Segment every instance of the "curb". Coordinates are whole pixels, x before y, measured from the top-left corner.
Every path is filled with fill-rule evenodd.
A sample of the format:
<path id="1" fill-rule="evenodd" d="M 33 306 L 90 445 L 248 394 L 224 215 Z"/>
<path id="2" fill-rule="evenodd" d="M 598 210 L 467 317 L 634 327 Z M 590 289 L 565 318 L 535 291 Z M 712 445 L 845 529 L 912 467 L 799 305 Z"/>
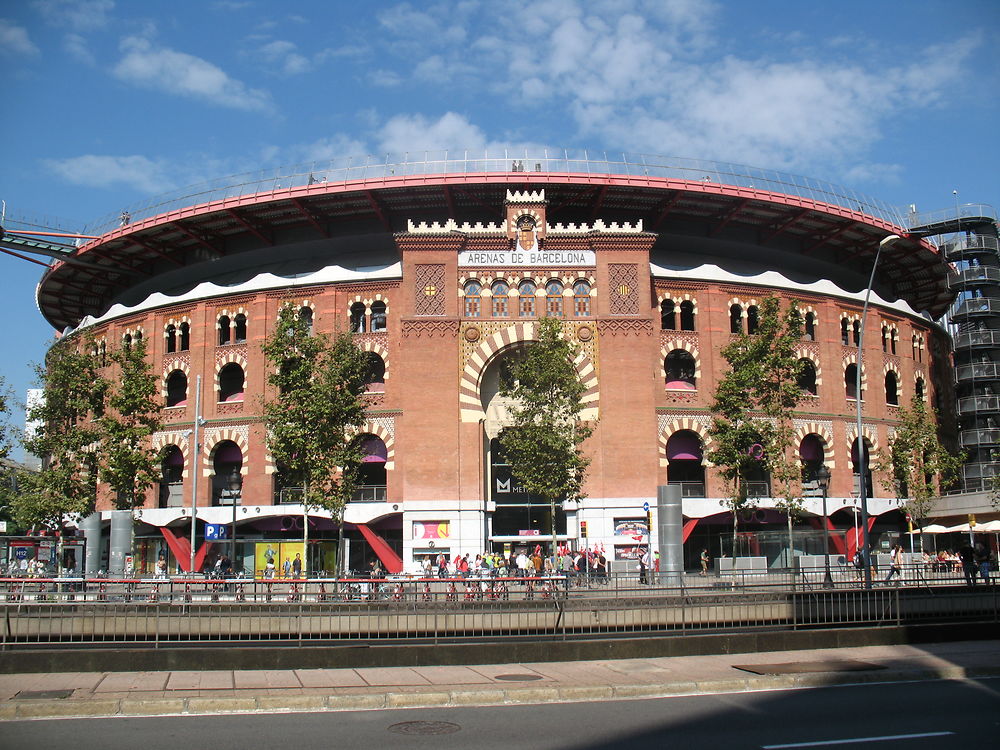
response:
<path id="1" fill-rule="evenodd" d="M 818 673 L 655 684 L 538 687 L 362 694 L 225 697 L 91 699 L 70 700 L 64 703 L 13 699 L 0 707 L 0 721 L 73 718 L 144 717 L 221 714 L 376 710 L 380 709 L 515 705 L 665 698 L 715 693 L 751 692 L 766 690 L 818 688 L 847 685 L 922 681 L 975 679 L 1000 677 L 1000 667 L 952 667 L 895 671 L 890 674 L 880 671 L 841 673 Z"/>

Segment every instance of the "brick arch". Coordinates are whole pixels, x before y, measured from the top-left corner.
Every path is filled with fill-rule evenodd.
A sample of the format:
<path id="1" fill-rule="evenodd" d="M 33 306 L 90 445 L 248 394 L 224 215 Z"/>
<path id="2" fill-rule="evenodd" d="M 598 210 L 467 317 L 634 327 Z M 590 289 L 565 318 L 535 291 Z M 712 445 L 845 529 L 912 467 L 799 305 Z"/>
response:
<path id="1" fill-rule="evenodd" d="M 679 305 L 686 300 L 692 303 L 693 314 L 697 316 L 699 312 L 697 298 L 691 294 L 686 292 L 685 293 L 673 294 L 668 291 L 660 291 L 657 296 L 657 309 L 665 301 L 669 299 L 674 302 L 679 312 Z M 732 303 L 729 304 L 730 308 Z"/>
<path id="2" fill-rule="evenodd" d="M 795 354 L 797 360 L 805 359 L 810 361 L 814 368 L 816 375 L 816 382 L 817 390 L 822 384 L 822 370 L 819 358 L 815 353 L 803 347 L 796 349 Z"/>
<path id="3" fill-rule="evenodd" d="M 144 340 L 147 338 L 145 328 L 141 325 L 130 326 L 123 330 L 119 339 L 120 341 L 124 341 L 125 335 L 131 336 L 132 340 L 135 341 L 137 335 Z"/>
<path id="4" fill-rule="evenodd" d="M 929 398 L 930 392 L 928 377 L 921 371 L 914 372 L 913 381 L 913 391 L 915 395 L 917 392 L 917 382 L 922 380 L 923 386 L 923 400 L 926 404 Z"/>
<path id="5" fill-rule="evenodd" d="M 165 365 L 162 370 L 161 377 L 161 394 L 165 399 L 167 395 L 167 379 L 172 372 L 179 370 L 183 372 L 187 378 L 189 387 L 191 378 L 190 365 L 178 357 Z"/>
<path id="6" fill-rule="evenodd" d="M 744 321 L 747 317 L 747 311 L 750 306 L 756 306 L 759 311 L 760 302 L 755 298 L 749 298 L 745 300 L 738 297 L 732 297 L 728 302 L 726 307 L 727 319 L 729 312 L 734 304 L 739 305 L 742 311 L 741 316 Z"/>
<path id="7" fill-rule="evenodd" d="M 356 434 L 358 436 L 366 434 L 370 434 L 375 436 L 382 440 L 386 447 L 387 454 L 387 458 L 385 467 L 387 471 L 394 469 L 394 437 L 392 433 L 382 425 L 372 421 L 367 421 L 361 425 Z"/>
<path id="8" fill-rule="evenodd" d="M 388 351 L 382 343 L 370 340 L 358 342 L 358 347 L 363 351 L 368 351 L 373 352 L 379 355 L 383 361 L 385 368 L 384 379 L 388 380 L 390 376 L 390 364 Z"/>
<path id="9" fill-rule="evenodd" d="M 835 444 L 831 430 L 825 425 L 814 422 L 810 422 L 799 425 L 795 431 L 796 445 L 796 449 L 808 435 L 812 434 L 818 436 L 822 441 L 826 450 L 824 452 L 824 463 L 830 470 L 834 469 L 836 464 L 835 457 Z"/>
<path id="10" fill-rule="evenodd" d="M 846 373 L 847 366 L 851 364 L 857 364 L 857 351 L 850 351 L 843 356 L 842 361 L 842 373 Z M 862 360 L 861 371 L 861 384 L 862 394 L 858 394 L 859 397 L 868 391 L 867 368 Z"/>
<path id="11" fill-rule="evenodd" d="M 672 351 L 679 350 L 687 351 L 693 357 L 695 365 L 695 377 L 696 383 L 700 382 L 702 373 L 701 366 L 701 362 L 697 347 L 689 342 L 678 338 L 665 342 L 660 351 L 660 363 L 661 377 L 665 377 L 666 373 L 665 365 L 665 361 L 667 357 Z"/>
<path id="12" fill-rule="evenodd" d="M 871 445 L 871 450 L 873 454 L 880 449 L 877 429 L 874 425 L 862 424 L 862 431 L 865 437 Z M 852 446 L 857 436 L 857 426 L 854 424 L 848 424 L 846 432 L 846 438 L 847 456 L 850 458 Z"/>
<path id="13" fill-rule="evenodd" d="M 214 476 L 214 456 L 218 447 L 222 442 L 231 441 L 239 447 L 243 456 L 243 461 L 240 472 L 242 476 L 248 476 L 249 454 L 249 441 L 242 431 L 231 428 L 222 428 L 215 433 L 213 442 L 210 446 L 207 442 L 203 448 L 203 458 L 205 462 L 204 476 Z"/>
<path id="14" fill-rule="evenodd" d="M 490 362 L 500 353 L 519 343 L 538 341 L 534 322 L 524 322 L 510 325 L 486 337 L 465 361 L 460 381 L 459 397 L 461 418 L 462 422 L 477 422 L 484 416 L 479 393 L 482 376 Z M 584 407 L 579 418 L 585 420 L 596 420 L 598 416 L 599 402 L 599 391 L 597 374 L 593 362 L 581 352 L 577 356 L 574 362 L 578 375 L 585 388 L 581 401 Z"/>
<path id="15" fill-rule="evenodd" d="M 182 477 L 186 479 L 190 476 L 190 444 L 185 432 L 175 431 L 171 432 L 161 432 L 152 434 L 151 443 L 153 449 L 160 452 L 169 446 L 173 445 L 178 447 L 181 452 L 184 462 L 182 473 Z"/>
<path id="16" fill-rule="evenodd" d="M 224 308 L 217 311 L 216 318 L 216 324 L 218 328 L 218 323 L 221 317 L 225 316 L 229 318 L 232 323 L 237 315 L 242 314 L 249 319 L 249 312 L 242 305 L 231 310 L 228 308 Z"/>
<path id="17" fill-rule="evenodd" d="M 192 325 L 191 317 L 187 315 L 183 315 L 178 317 L 172 317 L 166 320 L 163 325 L 163 333 L 165 338 L 167 335 L 167 330 L 171 324 L 173 325 L 179 334 L 180 326 L 184 323 L 188 323 L 189 329 Z"/>
<path id="18" fill-rule="evenodd" d="M 904 403 L 904 389 L 903 380 L 899 368 L 890 362 L 886 362 L 883 367 L 882 373 L 883 383 L 884 384 L 885 377 L 891 372 L 895 375 L 897 390 L 897 400 L 900 405 Z"/>
<path id="19" fill-rule="evenodd" d="M 678 431 L 686 430 L 698 434 L 702 442 L 702 466 L 709 467 L 714 466 L 707 458 L 711 443 L 711 438 L 708 433 L 708 428 L 698 420 L 686 417 L 684 418 L 676 418 L 666 423 L 658 435 L 658 445 L 659 465 L 664 468 L 668 467 L 669 463 L 667 459 L 666 451 L 669 438 Z"/>

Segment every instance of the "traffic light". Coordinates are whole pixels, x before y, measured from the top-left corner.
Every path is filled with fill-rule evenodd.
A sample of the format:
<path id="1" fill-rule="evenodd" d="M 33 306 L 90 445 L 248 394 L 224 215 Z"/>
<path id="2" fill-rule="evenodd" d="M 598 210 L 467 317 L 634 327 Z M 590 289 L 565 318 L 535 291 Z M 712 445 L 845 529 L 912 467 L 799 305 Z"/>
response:
<path id="1" fill-rule="evenodd" d="M 581 521 L 580 524 L 581 535 L 585 538 L 588 536 L 587 525 L 587 521 Z"/>

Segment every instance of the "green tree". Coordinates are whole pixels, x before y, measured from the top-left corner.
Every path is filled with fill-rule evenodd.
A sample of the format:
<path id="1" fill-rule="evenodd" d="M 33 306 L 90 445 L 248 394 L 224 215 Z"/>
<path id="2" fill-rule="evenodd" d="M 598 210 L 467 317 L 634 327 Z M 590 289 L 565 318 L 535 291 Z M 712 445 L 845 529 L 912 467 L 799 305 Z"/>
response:
<path id="1" fill-rule="evenodd" d="M 509 413 L 511 423 L 500 431 L 499 440 L 514 475 L 528 493 L 548 501 L 550 508 L 553 555 L 557 546 L 556 525 L 556 502 L 581 499 L 588 460 L 580 446 L 592 434 L 592 427 L 580 418 L 585 387 L 579 378 L 574 363 L 579 350 L 564 337 L 561 322 L 554 318 L 543 318 L 537 323 L 538 340 L 528 345 L 510 366 L 510 377 L 501 379 L 500 394 L 512 400 Z"/>
<path id="2" fill-rule="evenodd" d="M 25 527 L 44 526 L 57 528 L 65 514 L 86 515 L 94 511 L 99 468 L 97 447 L 102 443 L 102 421 L 109 383 L 99 374 L 97 358 L 93 355 L 91 342 L 77 334 L 60 340 L 49 349 L 44 366 L 36 366 L 36 373 L 44 388 L 42 402 L 29 411 L 28 418 L 39 423 L 35 433 L 25 440 L 26 451 L 43 459 L 41 472 L 25 472 L 13 505 L 14 517 Z"/>
<path id="3" fill-rule="evenodd" d="M 15 430 L 11 422 L 11 408 L 14 402 L 12 394 L 4 378 L 0 375 L 0 521 L 12 522 L 11 504 L 16 493 L 18 485 L 21 481 L 18 468 L 14 465 L 11 459 L 11 454 L 15 436 Z"/>
<path id="4" fill-rule="evenodd" d="M 793 414 L 802 396 L 797 380 L 801 369 L 794 350 L 802 335 L 802 317 L 795 301 L 782 313 L 778 299 L 772 295 L 762 300 L 758 308 L 758 327 L 753 333 L 740 333 L 721 353 L 731 367 L 718 383 L 711 408 L 713 416 L 709 431 L 713 445 L 707 457 L 719 470 L 728 487 L 728 507 L 733 513 L 733 553 L 735 557 L 739 516 L 754 503 L 749 490 L 750 483 L 769 476 L 776 505 L 787 514 L 791 548 L 792 519 L 802 508 L 800 469 L 794 454 Z"/>
<path id="5" fill-rule="evenodd" d="M 930 516 L 935 499 L 942 494 L 942 490 L 956 481 L 964 456 L 951 454 L 942 444 L 939 437 L 936 411 L 928 408 L 923 399 L 915 393 L 908 407 L 901 407 L 899 411 L 899 423 L 893 436 L 889 439 L 887 450 L 880 454 L 876 467 L 883 477 L 883 486 L 904 502 L 903 508 L 919 526 Z"/>
<path id="6" fill-rule="evenodd" d="M 159 459 L 161 453 L 151 447 L 152 434 L 162 428 L 157 378 L 152 372 L 146 356 L 147 349 L 145 340 L 140 338 L 129 344 L 125 344 L 111 355 L 111 360 L 118 368 L 118 376 L 109 388 L 107 396 L 107 410 L 99 420 L 101 435 L 101 461 L 100 478 L 110 486 L 112 504 L 120 511 L 143 505 L 146 491 L 157 483 L 160 477 Z"/>
<path id="7" fill-rule="evenodd" d="M 303 485 L 304 539 L 308 546 L 308 526 L 305 522 L 311 507 L 329 510 L 340 526 L 341 549 L 343 537 L 343 512 L 357 486 L 357 470 L 362 457 L 358 432 L 364 421 L 365 409 L 363 398 L 370 376 L 370 367 L 365 354 L 354 343 L 350 333 L 340 333 L 332 339 L 321 333 L 311 333 L 309 326 L 291 305 L 281 307 L 275 328 L 262 347 L 271 369 L 268 382 L 274 389 L 274 395 L 263 403 L 263 415 L 269 449 L 276 463 L 291 475 L 302 479 Z M 309 559 L 307 553 L 302 569 L 305 574 Z M 338 554 L 338 565 L 342 565 L 342 555 Z"/>

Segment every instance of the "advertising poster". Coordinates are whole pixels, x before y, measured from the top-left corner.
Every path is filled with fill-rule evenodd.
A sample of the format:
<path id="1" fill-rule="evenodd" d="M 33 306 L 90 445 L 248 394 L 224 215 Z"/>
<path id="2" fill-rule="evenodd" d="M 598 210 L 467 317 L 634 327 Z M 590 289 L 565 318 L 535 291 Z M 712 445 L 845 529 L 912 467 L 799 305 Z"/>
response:
<path id="1" fill-rule="evenodd" d="M 276 572 L 276 578 L 279 574 L 281 561 L 280 554 L 280 544 L 273 542 L 262 542 L 255 544 L 254 575 L 255 578 L 263 578 L 266 565 L 269 559 L 273 561 Z"/>
<path id="2" fill-rule="evenodd" d="M 625 536 L 631 537 L 636 541 L 642 541 L 648 534 L 648 528 L 646 519 L 642 518 L 616 518 L 614 522 L 614 536 L 619 537 Z"/>
<path id="3" fill-rule="evenodd" d="M 614 548 L 615 554 L 615 560 L 622 561 L 638 561 L 640 558 L 645 547 L 641 545 L 632 545 L 616 544 Z"/>
<path id="4" fill-rule="evenodd" d="M 296 542 L 280 542 L 280 565 L 276 562 L 278 569 L 278 575 L 283 578 L 290 578 L 295 577 L 295 561 L 298 556 L 299 564 L 298 568 L 301 575 L 303 555 L 303 541 Z"/>
<path id="5" fill-rule="evenodd" d="M 413 530 L 412 538 L 415 540 L 436 539 L 450 539 L 450 525 L 448 521 L 428 521 L 418 522 L 414 521 L 412 526 Z"/>

